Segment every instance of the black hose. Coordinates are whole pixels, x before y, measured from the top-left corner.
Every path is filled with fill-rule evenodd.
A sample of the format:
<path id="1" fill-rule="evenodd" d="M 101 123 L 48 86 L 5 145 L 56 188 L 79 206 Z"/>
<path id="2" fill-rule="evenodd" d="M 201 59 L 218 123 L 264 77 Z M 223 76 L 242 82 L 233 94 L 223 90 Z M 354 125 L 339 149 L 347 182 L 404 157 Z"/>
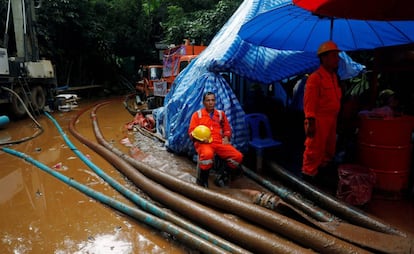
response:
<path id="1" fill-rule="evenodd" d="M 6 87 L 1 87 L 1 89 L 4 89 L 9 92 L 13 94 L 19 101 L 22 104 L 28 115 L 33 121 L 36 125 L 38 127 L 39 131 L 35 132 L 32 136 L 23 138 L 18 140 L 2 142 L 1 141 L 0 146 L 3 145 L 17 144 L 25 142 L 37 137 L 37 136 L 41 135 L 44 131 L 43 127 L 40 124 L 34 117 L 26 106 L 24 102 L 18 94 L 14 91 L 13 90 Z"/>
<path id="2" fill-rule="evenodd" d="M 348 220 L 371 229 L 381 232 L 393 234 L 406 237 L 406 234 L 379 220 L 368 215 L 362 211 L 354 207 L 352 207 L 330 195 L 321 191 L 301 180 L 296 177 L 280 166 L 274 162 L 268 161 L 267 163 L 269 168 L 275 173 L 277 177 L 286 181 L 306 195 L 315 202 L 322 206 L 335 212 L 343 216 L 348 219 Z"/>
<path id="3" fill-rule="evenodd" d="M 244 173 L 251 178 L 271 191 L 279 196 L 283 200 L 289 204 L 302 211 L 306 213 L 315 219 L 322 222 L 329 222 L 337 220 L 338 218 L 316 206 L 309 200 L 304 199 L 300 194 L 289 189 L 276 183 L 273 183 L 266 179 L 258 175 L 251 170 L 245 167 L 242 167 Z"/>
<path id="4" fill-rule="evenodd" d="M 406 237 L 376 231 L 347 223 L 324 210 L 316 206 L 309 200 L 301 196 L 301 194 L 294 192 L 277 183 L 273 183 L 258 175 L 248 168 L 242 167 L 245 174 L 259 183 L 278 196 L 257 192 L 255 203 L 259 204 L 270 209 L 274 209 L 279 206 L 284 206 L 288 207 L 294 211 L 299 215 L 314 225 L 333 235 L 350 242 L 376 251 L 387 253 L 391 252 L 402 253 L 406 253 L 410 251 L 413 245 L 412 240 Z M 278 200 L 280 197 L 283 201 Z M 371 241 L 375 239 L 378 241 Z"/>

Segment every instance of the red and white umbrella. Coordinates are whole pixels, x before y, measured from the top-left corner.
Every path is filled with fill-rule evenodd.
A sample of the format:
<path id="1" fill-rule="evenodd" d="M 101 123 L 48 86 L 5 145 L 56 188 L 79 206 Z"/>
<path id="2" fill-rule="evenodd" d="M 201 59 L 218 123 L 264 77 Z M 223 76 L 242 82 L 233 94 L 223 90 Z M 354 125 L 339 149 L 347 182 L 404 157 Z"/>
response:
<path id="1" fill-rule="evenodd" d="M 364 20 L 414 20 L 414 1 L 410 0 L 293 0 L 294 4 L 314 13 L 320 15 L 339 18 L 357 19 Z"/>

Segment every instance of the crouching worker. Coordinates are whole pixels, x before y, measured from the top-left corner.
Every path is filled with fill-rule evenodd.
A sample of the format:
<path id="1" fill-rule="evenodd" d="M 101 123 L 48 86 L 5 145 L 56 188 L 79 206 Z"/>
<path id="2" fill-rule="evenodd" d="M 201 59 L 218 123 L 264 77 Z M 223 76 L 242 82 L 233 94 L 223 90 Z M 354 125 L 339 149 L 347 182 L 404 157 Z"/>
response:
<path id="1" fill-rule="evenodd" d="M 239 169 L 244 155 L 231 145 L 230 140 L 232 133 L 231 127 L 225 114 L 223 111 L 215 109 L 215 94 L 211 92 L 206 92 L 203 97 L 203 102 L 204 108 L 193 113 L 188 131 L 190 137 L 194 142 L 195 149 L 198 155 L 197 172 L 197 184 L 204 187 L 208 187 L 208 178 L 210 169 L 213 167 L 215 155 L 222 159 L 226 162 L 226 168 L 221 172 L 220 172 L 215 181 L 215 184 L 219 186 L 223 186 L 229 181 L 230 169 Z"/>

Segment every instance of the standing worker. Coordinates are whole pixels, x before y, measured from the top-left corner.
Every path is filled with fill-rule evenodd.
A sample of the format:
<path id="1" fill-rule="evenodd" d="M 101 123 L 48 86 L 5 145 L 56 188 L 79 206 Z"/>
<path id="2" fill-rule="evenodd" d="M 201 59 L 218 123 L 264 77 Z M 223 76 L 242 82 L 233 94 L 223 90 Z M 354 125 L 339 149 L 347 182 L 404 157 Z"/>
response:
<path id="1" fill-rule="evenodd" d="M 339 61 L 339 53 L 340 51 L 335 43 L 330 40 L 320 45 L 317 54 L 320 60 L 320 67 L 313 73 L 309 77 L 306 83 L 304 97 L 304 106 L 305 120 L 304 125 L 306 138 L 305 141 L 305 150 L 303 156 L 302 175 L 304 179 L 313 180 L 318 173 L 318 169 L 328 166 L 335 156 L 336 144 L 336 134 L 337 118 L 340 108 L 342 92 L 338 80 L 337 72 Z"/>
<path id="2" fill-rule="evenodd" d="M 208 181 L 209 171 L 213 166 L 215 155 L 226 161 L 227 167 L 221 172 L 215 181 L 216 185 L 223 186 L 228 182 L 229 178 L 230 169 L 238 169 L 243 158 L 243 154 L 230 144 L 230 139 L 232 134 L 232 130 L 224 111 L 215 109 L 216 98 L 214 93 L 210 92 L 206 92 L 203 96 L 203 102 L 204 108 L 193 113 L 188 131 L 190 137 L 194 142 L 195 149 L 198 155 L 197 174 L 197 184 L 204 187 L 208 187 Z"/>

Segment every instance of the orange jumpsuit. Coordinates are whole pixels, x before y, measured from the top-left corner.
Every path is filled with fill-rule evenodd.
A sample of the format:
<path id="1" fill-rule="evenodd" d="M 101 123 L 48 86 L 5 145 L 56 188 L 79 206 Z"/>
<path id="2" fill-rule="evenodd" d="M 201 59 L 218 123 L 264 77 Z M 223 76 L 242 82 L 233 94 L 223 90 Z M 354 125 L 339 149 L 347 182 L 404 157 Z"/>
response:
<path id="1" fill-rule="evenodd" d="M 340 108 L 340 102 L 342 94 L 338 81 L 336 73 L 330 73 L 321 66 L 321 67 L 309 76 L 306 84 L 304 96 L 304 112 L 306 118 L 314 118 L 316 129 L 314 137 L 306 137 L 305 144 L 305 149 L 303 157 L 303 161 L 302 172 L 308 175 L 316 175 L 318 172 L 318 167 L 332 160 L 335 154 L 336 144 L 336 134 L 337 118 Z"/>
<path id="2" fill-rule="evenodd" d="M 222 110 L 221 113 L 221 118 L 218 110 L 215 110 L 211 116 L 203 107 L 200 117 L 199 112 L 193 113 L 188 131 L 188 133 L 192 139 L 191 132 L 199 125 L 205 125 L 211 129 L 212 143 L 203 143 L 195 141 L 194 144 L 195 149 L 199 157 L 198 160 L 199 168 L 202 170 L 208 170 L 212 168 L 215 154 L 226 161 L 228 168 L 237 168 L 243 159 L 243 154 L 230 144 L 223 144 L 222 141 L 223 137 L 228 137 L 230 139 L 232 132 L 231 127 L 226 116 Z"/>

